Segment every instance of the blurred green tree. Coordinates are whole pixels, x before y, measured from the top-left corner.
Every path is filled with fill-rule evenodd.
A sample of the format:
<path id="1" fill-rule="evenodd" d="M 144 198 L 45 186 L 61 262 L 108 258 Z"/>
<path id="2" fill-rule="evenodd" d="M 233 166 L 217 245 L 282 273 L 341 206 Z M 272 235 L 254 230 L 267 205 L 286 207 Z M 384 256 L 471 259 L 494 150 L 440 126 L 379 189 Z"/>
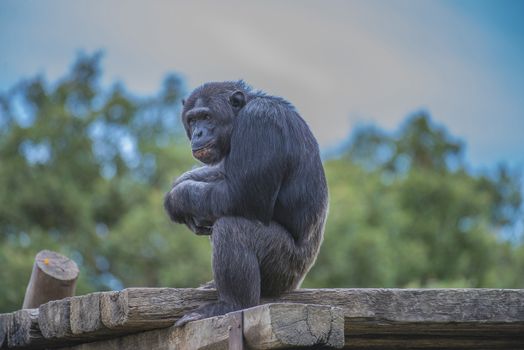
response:
<path id="1" fill-rule="evenodd" d="M 181 81 L 176 75 L 167 77 L 159 94 L 149 98 L 137 98 L 126 92 L 120 83 L 105 89 L 100 84 L 100 54 L 79 56 L 68 74 L 55 84 L 48 84 L 40 77 L 22 82 L 0 97 L 0 255 L 2 290 L 0 294 L 0 310 L 13 310 L 19 308 L 30 273 L 33 257 L 42 248 L 54 249 L 74 258 L 82 268 L 77 293 L 108 289 L 117 289 L 127 285 L 146 286 L 167 285 L 186 286 L 195 285 L 211 278 L 209 244 L 206 239 L 197 239 L 181 226 L 170 224 L 162 208 L 163 195 L 173 178 L 194 165 L 188 147 L 180 133 L 178 118 L 180 99 L 185 90 Z"/>
<path id="2" fill-rule="evenodd" d="M 514 229 L 517 221 L 522 218 L 522 203 L 519 176 L 502 165 L 493 176 L 471 174 L 463 161 L 463 144 L 447 133 L 445 129 L 434 124 L 426 113 L 422 112 L 408 119 L 397 133 L 389 134 L 374 127 L 366 127 L 358 129 L 340 158 L 327 161 L 325 165 L 331 194 L 330 210 L 324 247 L 313 270 L 306 281 L 309 286 L 332 285 L 361 287 L 366 286 L 415 287 L 445 286 L 468 287 L 524 287 L 522 256 L 522 237 L 508 241 L 503 232 Z"/>

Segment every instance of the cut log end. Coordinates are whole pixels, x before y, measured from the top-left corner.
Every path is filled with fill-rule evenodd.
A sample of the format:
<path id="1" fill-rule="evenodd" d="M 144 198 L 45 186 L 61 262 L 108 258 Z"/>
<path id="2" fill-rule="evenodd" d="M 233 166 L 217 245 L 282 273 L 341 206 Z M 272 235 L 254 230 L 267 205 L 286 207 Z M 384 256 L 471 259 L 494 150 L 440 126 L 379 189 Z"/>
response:
<path id="1" fill-rule="evenodd" d="M 61 299 L 75 295 L 76 281 L 79 273 L 79 269 L 74 261 L 53 251 L 43 250 L 36 255 L 30 280 L 27 287 L 22 309 L 36 308 L 49 301 Z"/>
<path id="2" fill-rule="evenodd" d="M 72 260 L 67 257 L 55 252 L 47 250 L 42 250 L 36 255 L 35 259 L 35 263 L 42 272 L 51 277 L 57 280 L 66 281 L 72 281 L 77 279 L 79 272 L 77 264 Z"/>

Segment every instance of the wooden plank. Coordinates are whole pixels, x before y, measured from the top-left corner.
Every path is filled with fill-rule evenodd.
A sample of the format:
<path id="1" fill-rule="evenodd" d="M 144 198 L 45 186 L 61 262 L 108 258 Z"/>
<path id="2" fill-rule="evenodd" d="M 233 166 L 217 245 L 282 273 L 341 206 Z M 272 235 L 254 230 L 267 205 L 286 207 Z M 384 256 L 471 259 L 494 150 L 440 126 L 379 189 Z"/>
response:
<path id="1" fill-rule="evenodd" d="M 345 319 L 345 333 L 346 347 L 363 348 L 368 343 L 370 348 L 383 348 L 385 344 L 418 344 L 422 347 L 430 343 L 441 343 L 450 348 L 456 347 L 505 348 L 517 349 L 524 340 L 524 290 L 474 289 L 332 289 L 312 290 L 302 289 L 287 294 L 277 299 L 265 299 L 264 302 L 284 302 L 331 305 L 341 308 Z M 199 306 L 216 299 L 216 291 L 195 289 L 143 288 L 132 288 L 117 292 L 95 293 L 70 299 L 70 326 L 72 335 L 84 337 L 88 341 L 94 341 L 127 333 L 170 326 L 181 316 Z M 67 327 L 62 324 L 62 316 L 57 316 L 61 320 L 49 334 L 68 334 Z M 22 334 L 29 334 L 32 327 L 26 327 Z M 18 332 L 16 325 L 7 333 Z"/>
<path id="2" fill-rule="evenodd" d="M 70 298 L 70 328 L 73 335 L 88 339 L 90 338 L 96 340 L 102 337 L 117 333 L 110 330 L 102 323 L 100 305 L 100 299 L 103 294 L 112 294 L 117 292 L 107 292 L 105 293 L 97 292 L 78 297 Z"/>
<path id="3" fill-rule="evenodd" d="M 340 348 L 344 347 L 344 319 L 342 309 L 329 306 L 297 304 L 268 304 L 245 310 L 243 321 L 245 341 L 248 349 L 281 349 L 297 347 L 317 347 Z"/>
<path id="4" fill-rule="evenodd" d="M 70 311 L 71 307 L 71 298 L 65 298 L 65 299 L 49 302 L 40 306 L 38 314 L 38 322 L 40 330 L 43 336 L 54 344 L 60 344 L 60 346 L 72 345 L 87 341 L 92 340 L 92 334 L 73 334 L 71 327 Z"/>
<path id="5" fill-rule="evenodd" d="M 349 336 L 357 336 L 369 334 L 372 329 L 374 334 L 383 335 L 409 334 L 426 335 L 451 336 L 455 335 L 468 336 L 476 336 L 481 335 L 485 337 L 494 336 L 498 336 L 506 334 L 512 336 L 524 335 L 524 326 L 523 322 L 490 322 L 486 321 L 474 322 L 439 322 L 435 323 L 422 321 L 417 323 L 411 322 L 406 323 L 400 322 L 391 322 L 384 320 L 377 320 L 355 319 L 346 318 L 346 334 Z"/>
<path id="6" fill-rule="evenodd" d="M 246 343 L 250 349 L 276 349 L 301 346 L 305 347 L 318 346 L 341 347 L 343 343 L 343 319 L 340 310 L 326 306 L 275 304 L 259 306 L 244 311 L 245 322 L 243 329 Z M 116 339 L 79 345 L 66 349 L 73 350 L 117 350 L 126 349 L 145 350 L 153 349 L 158 350 L 185 349 L 189 350 L 198 349 L 229 349 L 228 341 L 231 324 L 237 322 L 241 311 L 222 316 L 191 322 L 181 328 L 172 327 L 129 335 Z"/>
<path id="7" fill-rule="evenodd" d="M 276 300 L 280 302 L 301 302 L 301 303 L 330 305 L 343 308 L 345 317 L 351 319 L 388 320 L 392 322 L 417 323 L 439 323 L 452 322 L 456 323 L 471 322 L 495 323 L 524 322 L 524 289 L 301 289 L 284 295 Z"/>
<path id="8" fill-rule="evenodd" d="M 329 304 L 343 308 L 345 319 L 345 348 L 352 349 L 432 348 L 437 349 L 524 349 L 524 290 L 479 289 L 328 289 L 326 290 L 299 290 L 281 297 L 281 301 L 293 302 L 297 299 L 306 302 L 325 300 Z"/>
<path id="9" fill-rule="evenodd" d="M 215 290 L 211 290 L 182 288 L 128 288 L 119 292 L 111 293 L 105 293 L 101 295 L 101 305 L 102 321 L 105 326 L 111 329 L 142 330 L 152 329 L 171 326 L 176 320 L 188 312 L 198 307 L 211 301 L 216 301 L 217 295 Z"/>
<path id="10" fill-rule="evenodd" d="M 447 323 L 460 324 L 481 322 L 486 327 L 493 324 L 497 331 L 506 325 L 508 330 L 521 330 L 524 322 L 524 290 L 498 289 L 300 289 L 272 299 L 263 299 L 262 302 L 283 302 L 328 305 L 343 308 L 345 318 L 349 321 L 353 320 L 362 327 L 366 327 L 362 320 L 369 321 L 372 328 L 377 323 L 386 323 L 390 326 L 399 323 L 404 330 L 411 324 L 416 330 L 429 324 L 438 324 L 445 328 Z M 168 326 L 184 314 L 216 298 L 215 290 L 156 288 L 130 288 L 119 292 L 101 294 L 102 322 L 109 328 L 127 328 L 144 329 Z"/>
<path id="11" fill-rule="evenodd" d="M 245 350 L 244 341 L 243 328 L 244 330 L 243 323 L 243 311 L 239 311 L 229 314 L 228 316 L 230 323 L 228 329 L 229 331 L 228 350 Z"/>
<path id="12" fill-rule="evenodd" d="M 8 326 L 11 321 L 12 315 L 11 313 L 3 313 L 5 314 L 0 314 L 0 348 L 7 347 L 7 340 Z"/>
<path id="13" fill-rule="evenodd" d="M 478 335 L 474 337 L 452 336 L 432 336 L 428 335 L 424 336 L 406 335 L 402 336 L 398 335 L 391 336 L 385 335 L 378 336 L 370 335 L 366 336 L 346 338 L 344 349 L 380 350 L 409 349 L 459 350 L 466 349 L 486 350 L 490 349 L 507 350 L 520 350 L 524 349 L 524 341 L 523 337 L 484 337 Z"/>
<path id="14" fill-rule="evenodd" d="M 25 310 L 20 310 L 13 313 L 9 325 L 8 323 L 7 342 L 9 348 L 20 347 L 26 347 L 37 348 L 48 343 L 42 335 L 38 325 L 38 309 L 23 309 Z"/>
<path id="15" fill-rule="evenodd" d="M 73 334 L 71 330 L 70 319 L 70 298 L 66 298 L 58 301 L 51 301 L 39 307 L 38 320 L 41 333 L 46 338 L 72 338 Z"/>
<path id="16" fill-rule="evenodd" d="M 425 337 L 430 342 L 436 339 L 455 337 L 457 341 L 449 340 L 447 344 L 463 344 L 474 347 L 480 342 L 485 343 L 492 339 L 494 344 L 505 344 L 514 348 L 524 333 L 524 290 L 480 289 L 301 289 L 284 295 L 275 299 L 264 299 L 263 302 L 284 302 L 331 305 L 342 308 L 345 319 L 346 342 L 355 342 L 357 348 L 362 343 L 375 344 L 369 339 L 391 339 L 400 343 L 409 344 L 413 342 L 413 337 Z M 185 289 L 127 289 L 110 299 L 104 294 L 103 321 L 109 328 L 150 329 L 168 326 L 182 315 L 214 299 L 216 295 L 213 290 Z M 478 337 L 480 332 L 485 337 L 478 341 L 465 342 L 465 338 Z M 384 347 L 380 341 L 378 347 Z"/>
<path id="17" fill-rule="evenodd" d="M 168 350 L 179 349 L 183 350 L 214 349 L 228 350 L 229 322 L 226 316 L 220 316 L 216 317 L 187 323 L 183 328 L 178 328 L 172 327 L 137 333 L 103 341 L 82 344 L 75 346 L 62 349 L 64 350 L 120 350 L 124 349 L 145 350 L 153 349 L 158 350 Z"/>

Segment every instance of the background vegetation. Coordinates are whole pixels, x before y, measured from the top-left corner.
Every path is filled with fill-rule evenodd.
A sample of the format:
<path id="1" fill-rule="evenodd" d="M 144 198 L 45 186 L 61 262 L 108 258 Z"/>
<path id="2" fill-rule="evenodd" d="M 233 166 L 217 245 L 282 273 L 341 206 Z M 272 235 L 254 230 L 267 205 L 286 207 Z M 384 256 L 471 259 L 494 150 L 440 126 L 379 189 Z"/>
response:
<path id="1" fill-rule="evenodd" d="M 180 99 L 186 91 L 178 76 L 167 76 L 157 96 L 135 97 L 118 84 L 108 89 L 101 87 L 100 55 L 78 57 L 67 76 L 51 84 L 38 77 L 20 83 L 0 97 L 0 267 L 0 312 L 19 309 L 35 254 L 45 248 L 58 251 L 73 258 L 80 265 L 81 273 L 77 293 L 137 286 L 194 286 L 211 279 L 210 247 L 207 238 L 194 236 L 184 227 L 170 223 L 162 208 L 162 199 L 173 178 L 195 165 L 179 123 Z M 350 140 L 324 161 L 330 192 L 330 210 L 324 243 L 316 264 L 304 282 L 304 287 L 477 287 L 524 288 L 524 240 L 515 223 L 523 217 L 519 175 L 502 166 L 480 175 L 469 170 L 463 158 L 464 145 L 431 119 L 426 112 L 408 117 L 397 133 L 387 133 L 374 127 L 361 127 L 354 132 Z"/>

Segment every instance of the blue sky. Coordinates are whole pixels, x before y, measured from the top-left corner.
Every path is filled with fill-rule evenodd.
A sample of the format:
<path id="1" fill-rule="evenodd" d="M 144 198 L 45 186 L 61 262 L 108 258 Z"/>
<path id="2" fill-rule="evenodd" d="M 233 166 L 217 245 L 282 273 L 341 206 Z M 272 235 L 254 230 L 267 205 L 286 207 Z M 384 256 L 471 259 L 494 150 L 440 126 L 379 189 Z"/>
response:
<path id="1" fill-rule="evenodd" d="M 51 81 L 65 74 L 78 51 L 90 53 L 102 48 L 105 53 L 103 61 L 105 84 L 121 81 L 136 94 L 152 94 L 159 89 L 163 75 L 170 72 L 180 72 L 191 88 L 205 81 L 243 78 L 256 87 L 290 99 L 309 123 L 323 147 L 331 147 L 347 137 L 354 126 L 372 122 L 387 130 L 395 130 L 408 115 L 422 109 L 429 111 L 435 121 L 445 125 L 451 133 L 463 139 L 467 145 L 466 157 L 474 168 L 490 167 L 502 161 L 516 167 L 524 164 L 524 0 L 365 1 L 321 0 L 247 2 L 238 0 L 218 1 L 127 1 L 5 0 L 0 2 L 0 91 L 4 91 L 21 79 L 41 74 Z"/>

